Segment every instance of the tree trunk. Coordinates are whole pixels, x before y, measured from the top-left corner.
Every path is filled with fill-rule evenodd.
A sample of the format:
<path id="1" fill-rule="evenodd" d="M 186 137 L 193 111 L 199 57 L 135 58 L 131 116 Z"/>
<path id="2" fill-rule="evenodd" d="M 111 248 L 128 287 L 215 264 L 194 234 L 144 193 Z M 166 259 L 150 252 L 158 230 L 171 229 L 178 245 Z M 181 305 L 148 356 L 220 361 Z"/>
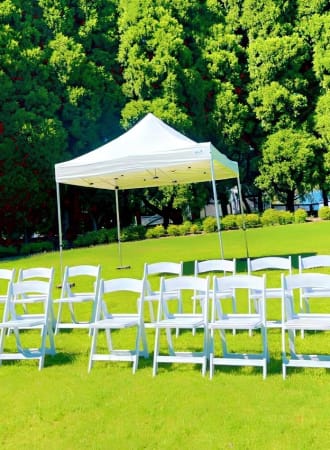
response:
<path id="1" fill-rule="evenodd" d="M 324 206 L 329 206 L 328 196 L 326 191 L 323 189 L 321 190 L 322 194 L 323 202 Z"/>
<path id="2" fill-rule="evenodd" d="M 289 190 L 291 191 L 287 191 L 286 208 L 288 211 L 293 212 L 294 212 L 294 190 Z"/>

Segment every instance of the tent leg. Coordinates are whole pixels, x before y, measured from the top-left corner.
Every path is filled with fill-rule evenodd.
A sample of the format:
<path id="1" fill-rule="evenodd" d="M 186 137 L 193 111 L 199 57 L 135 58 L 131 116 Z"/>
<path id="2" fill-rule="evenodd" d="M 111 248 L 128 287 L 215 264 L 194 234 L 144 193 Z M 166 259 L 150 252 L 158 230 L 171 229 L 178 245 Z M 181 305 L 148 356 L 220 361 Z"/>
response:
<path id="1" fill-rule="evenodd" d="M 120 225 L 119 203 L 118 198 L 118 187 L 116 187 L 115 190 L 116 211 L 117 225 L 117 235 L 118 245 L 119 259 L 119 263 L 120 265 L 116 268 L 119 269 L 126 269 L 131 267 L 129 266 L 123 266 L 122 261 L 121 241 L 120 236 L 121 232 Z"/>
<path id="2" fill-rule="evenodd" d="M 60 265 L 61 281 L 63 277 L 63 242 L 62 227 L 61 214 L 60 193 L 60 188 L 59 183 L 56 183 L 57 206 L 58 216 L 58 220 L 59 240 L 59 247 L 60 261 Z"/>
<path id="3" fill-rule="evenodd" d="M 213 195 L 214 199 L 216 216 L 217 228 L 218 235 L 220 248 L 221 259 L 225 258 L 224 257 L 223 245 L 222 238 L 220 220 L 220 216 L 216 186 L 214 172 L 214 167 L 212 157 L 212 155 L 210 161 L 211 171 L 212 181 Z"/>
<path id="4" fill-rule="evenodd" d="M 247 237 L 245 220 L 245 216 L 243 210 L 243 205 L 241 187 L 239 174 L 237 178 L 238 188 L 239 197 L 240 207 L 240 211 L 242 216 L 243 222 L 243 230 L 245 245 L 246 253 L 246 257 L 249 258 L 249 253 Z"/>

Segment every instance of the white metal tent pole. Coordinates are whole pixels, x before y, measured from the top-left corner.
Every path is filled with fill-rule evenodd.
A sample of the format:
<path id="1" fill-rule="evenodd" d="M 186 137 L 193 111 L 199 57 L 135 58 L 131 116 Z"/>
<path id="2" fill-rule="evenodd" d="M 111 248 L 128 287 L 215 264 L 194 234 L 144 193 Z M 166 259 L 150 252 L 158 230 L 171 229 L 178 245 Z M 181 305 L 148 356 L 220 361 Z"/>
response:
<path id="1" fill-rule="evenodd" d="M 246 253 L 246 257 L 249 258 L 249 252 L 247 238 L 246 232 L 246 228 L 245 217 L 243 209 L 243 204 L 241 188 L 240 179 L 239 175 L 238 173 L 237 181 L 238 185 L 238 189 L 240 206 L 240 210 L 242 217 L 243 221 L 243 231 L 245 243 Z"/>
<path id="2" fill-rule="evenodd" d="M 116 268 L 119 269 L 126 269 L 131 267 L 129 265 L 123 266 L 122 263 L 121 241 L 120 234 L 121 236 L 120 221 L 119 205 L 118 194 L 119 189 L 117 186 L 115 189 L 116 213 L 117 223 L 117 235 L 118 243 L 119 259 L 119 263 L 120 265 Z"/>
<path id="3" fill-rule="evenodd" d="M 120 236 L 121 232 L 120 227 L 120 219 L 119 210 L 118 191 L 118 187 L 116 187 L 115 190 L 116 211 L 117 225 L 117 236 L 118 244 L 119 258 L 119 262 L 120 266 L 122 266 L 122 262 L 121 243 Z"/>
<path id="4" fill-rule="evenodd" d="M 61 280 L 63 276 L 63 243 L 62 228 L 61 213 L 60 194 L 60 188 L 59 183 L 56 183 L 57 204 L 58 218 L 59 241 L 60 264 L 60 266 Z"/>
<path id="5" fill-rule="evenodd" d="M 215 178 L 214 171 L 214 167 L 212 155 L 210 155 L 210 161 L 211 173 L 212 181 L 213 193 L 215 208 L 217 225 L 217 229 L 220 247 L 221 255 L 221 259 L 225 258 L 224 257 L 223 245 L 221 232 L 220 219 L 219 209 L 216 188 Z"/>

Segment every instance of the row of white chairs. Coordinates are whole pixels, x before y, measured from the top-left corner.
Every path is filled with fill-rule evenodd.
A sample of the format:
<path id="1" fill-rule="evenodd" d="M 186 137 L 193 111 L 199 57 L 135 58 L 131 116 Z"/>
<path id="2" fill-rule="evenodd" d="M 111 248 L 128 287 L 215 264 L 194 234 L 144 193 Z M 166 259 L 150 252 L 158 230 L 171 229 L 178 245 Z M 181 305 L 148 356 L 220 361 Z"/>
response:
<path id="1" fill-rule="evenodd" d="M 266 293 L 265 276 L 243 275 L 213 277 L 211 305 L 211 314 L 208 314 L 210 277 L 178 276 L 171 278 L 161 278 L 157 317 L 152 325 L 155 330 L 153 361 L 153 375 L 157 375 L 159 363 L 180 363 L 201 364 L 203 376 L 208 368 L 212 379 L 215 366 L 244 366 L 261 367 L 264 379 L 267 374 L 267 363 L 269 358 L 267 338 L 266 315 Z M 102 284 L 95 322 L 92 326 L 92 343 L 89 364 L 89 371 L 95 361 L 111 361 L 116 360 L 133 362 L 133 373 L 137 368 L 140 354 L 147 358 L 149 355 L 146 338 L 143 314 L 143 306 L 145 302 L 146 280 L 123 279 L 108 280 Z M 281 326 L 282 334 L 282 370 L 284 379 L 288 367 L 307 367 L 330 368 L 330 354 L 304 354 L 297 351 L 297 330 L 330 331 L 330 313 L 301 313 L 296 306 L 295 296 L 303 289 L 330 289 L 330 275 L 315 273 L 281 275 L 282 312 Z M 134 287 L 133 291 L 137 294 L 140 288 L 137 314 L 111 313 L 105 307 L 105 294 L 126 289 L 131 283 Z M 227 311 L 222 302 L 222 295 L 232 289 L 249 291 L 254 289 L 259 293 L 256 299 L 258 306 L 254 312 L 241 312 L 242 306 L 237 304 L 239 312 Z M 229 344 L 227 332 L 232 331 L 260 331 L 260 352 L 232 352 L 233 341 Z M 113 349 L 110 331 L 132 327 L 137 329 L 135 344 L 131 350 Z M 170 300 L 179 297 L 183 299 L 182 291 L 190 291 L 190 295 L 186 299 L 193 298 L 194 293 L 198 292 L 202 308 L 200 312 L 194 312 L 174 309 L 169 306 Z M 173 330 L 194 331 L 195 347 L 189 339 L 189 349 L 177 348 L 179 342 L 173 340 Z M 98 332 L 102 329 L 106 331 L 108 346 L 106 353 L 97 351 Z M 161 346 L 161 330 L 165 331 L 166 347 Z M 217 331 L 220 336 L 220 349 L 216 341 Z M 241 303 L 241 296 L 237 296 L 238 303 Z M 196 341 L 202 337 L 202 342 Z"/>
<path id="2" fill-rule="evenodd" d="M 53 287 L 54 273 L 53 269 L 35 268 L 19 271 L 17 283 L 14 281 L 15 273 L 6 269 L 0 269 L 0 279 L 8 277 L 10 288 L 4 298 L 9 299 L 6 303 L 1 329 L 1 352 L 0 359 L 25 359 L 38 357 L 40 369 L 43 365 L 45 352 L 55 353 L 53 330 L 57 333 L 61 328 L 88 328 L 93 336 L 89 370 L 97 359 L 95 350 L 98 331 L 106 322 L 95 324 L 109 317 L 104 300 L 100 300 L 108 289 L 113 289 L 111 281 L 123 288 L 123 281 L 130 287 L 130 279 L 101 281 L 101 266 L 78 266 L 65 268 L 60 297 L 52 301 L 51 291 Z M 158 362 L 170 361 L 174 353 L 171 332 L 174 323 L 177 337 L 181 328 L 193 329 L 193 335 L 198 328 L 206 328 L 200 325 L 187 325 L 187 320 L 197 314 L 197 302 L 202 306 L 201 311 L 203 315 L 208 309 L 208 301 L 205 306 L 205 292 L 196 288 L 192 292 L 193 308 L 182 324 L 183 304 L 180 289 L 161 288 L 153 291 L 149 280 L 150 276 L 156 273 L 167 276 L 171 274 L 178 278 L 195 279 L 208 272 L 215 273 L 220 271 L 226 277 L 215 277 L 213 286 L 207 288 L 207 298 L 213 300 L 214 310 L 210 321 L 207 312 L 207 325 L 206 340 L 208 349 L 207 356 L 203 352 L 203 374 L 206 369 L 205 357 L 210 359 L 210 373 L 213 374 L 213 366 L 219 362 L 211 351 L 214 337 L 211 322 L 220 317 L 221 301 L 231 297 L 231 311 L 237 321 L 237 310 L 236 287 L 228 285 L 226 290 L 217 288 L 218 280 L 227 279 L 221 283 L 229 282 L 232 277 L 237 282 L 242 276 L 236 276 L 236 260 L 212 260 L 208 261 L 195 262 L 195 277 L 183 277 L 183 264 L 163 262 L 145 265 L 142 279 L 139 283 L 143 282 L 143 290 L 138 296 L 138 305 L 149 303 L 150 309 L 150 322 L 146 322 L 144 307 L 139 317 L 140 329 L 143 337 L 144 329 L 148 327 L 156 328 L 153 373 L 157 372 Z M 261 328 L 263 336 L 268 325 L 266 318 L 266 307 L 264 303 L 267 298 L 267 288 L 250 287 L 248 291 L 248 312 L 250 320 L 253 315 L 259 319 L 264 314 L 264 322 Z M 169 322 L 166 334 L 170 351 L 167 357 L 159 355 L 159 331 L 162 327 L 158 325 L 161 317 L 166 312 L 164 304 L 176 299 L 178 303 L 175 313 L 180 315 L 181 325 L 178 320 Z M 42 342 L 38 353 L 22 347 L 18 330 L 21 328 L 42 328 Z M 17 355 L 5 355 L 4 348 L 5 330 L 14 330 L 18 351 Z M 313 287 L 300 287 L 299 292 L 304 294 L 305 298 L 314 297 L 326 297 L 330 291 L 330 287 L 319 286 Z M 88 275 L 95 283 L 89 292 L 76 292 L 74 278 Z M 260 270 L 260 260 L 265 265 L 283 264 L 280 257 L 248 260 L 248 276 L 251 277 L 253 263 L 258 261 L 259 266 L 254 266 L 255 270 Z M 86 321 L 78 320 L 75 310 L 76 305 L 90 301 L 90 318 Z M 305 262 L 310 270 L 312 262 L 310 258 L 321 258 L 322 266 L 330 260 L 329 255 L 319 255 L 314 257 L 300 258 L 300 265 Z M 44 302 L 44 314 L 36 314 L 29 311 L 30 304 Z M 266 370 L 263 357 L 247 357 L 242 358 L 257 361 L 252 365 L 262 365 L 264 376 Z M 111 335 L 107 332 L 107 338 L 110 360 L 118 358 L 118 351 L 110 357 Z M 224 330 L 221 334 L 223 355 L 228 354 Z M 45 289 L 45 285 L 40 285 L 40 279 L 48 279 L 49 294 L 37 291 Z M 233 365 L 233 359 L 240 360 L 237 355 L 234 357 L 222 358 L 221 364 L 225 364 L 226 359 L 228 364 Z M 71 314 L 64 321 L 63 307 L 66 303 Z M 276 290 L 277 298 L 283 298 L 283 280 L 282 286 Z M 153 305 L 159 305 L 157 318 L 155 319 Z M 306 314 L 310 317 L 310 307 L 304 311 L 300 310 L 298 314 Z M 145 338 L 142 354 L 148 355 Z M 58 305 L 57 317 L 55 318 L 53 303 Z M 49 349 L 45 348 L 47 336 L 50 342 Z M 234 333 L 241 328 L 238 324 L 237 327 L 231 327 Z M 16 313 L 18 303 L 22 308 L 22 312 Z M 280 325 L 283 331 L 283 310 Z M 263 356 L 267 344 L 263 343 Z M 162 283 L 167 283 L 167 278 L 162 278 Z M 135 358 L 134 371 L 138 365 Z M 291 257 L 283 258 L 291 262 Z M 108 359 L 104 355 L 100 359 Z M 252 312 L 251 301 L 254 307 Z M 189 361 L 184 357 L 184 362 Z M 288 271 L 291 277 L 290 267 Z M 250 326 L 250 332 L 254 328 Z"/>

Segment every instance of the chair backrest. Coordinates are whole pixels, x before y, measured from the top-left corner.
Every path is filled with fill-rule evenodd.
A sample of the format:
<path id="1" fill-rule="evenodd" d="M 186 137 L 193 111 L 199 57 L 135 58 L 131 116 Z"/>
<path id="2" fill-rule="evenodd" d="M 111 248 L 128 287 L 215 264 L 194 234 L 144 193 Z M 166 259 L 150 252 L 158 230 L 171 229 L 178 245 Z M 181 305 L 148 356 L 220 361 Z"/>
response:
<path id="1" fill-rule="evenodd" d="M 229 273 L 233 275 L 236 273 L 236 259 L 229 260 L 225 259 L 214 259 L 210 260 L 200 261 L 195 261 L 194 274 L 197 276 L 202 273 L 221 272 L 225 275 Z"/>
<path id="2" fill-rule="evenodd" d="M 180 276 L 183 272 L 183 263 L 181 262 L 177 263 L 173 262 L 158 262 L 154 263 L 145 263 L 144 266 L 144 277 L 149 277 L 147 276 L 152 275 L 171 274 Z"/>
<path id="3" fill-rule="evenodd" d="M 150 279 L 147 278 L 151 275 L 165 276 L 164 275 L 182 276 L 183 272 L 183 262 L 175 263 L 177 262 L 169 262 L 163 261 L 165 262 L 147 263 L 144 264 L 144 269 L 143 278 L 147 280 L 146 287 L 147 292 L 149 295 L 153 293 L 153 288 L 152 290 Z"/>
<path id="4" fill-rule="evenodd" d="M 213 281 L 213 308 L 214 308 L 217 309 L 219 315 L 222 315 L 223 313 L 221 302 L 217 294 L 220 294 L 234 289 L 235 291 L 240 290 L 246 290 L 247 296 L 248 296 L 251 289 L 259 292 L 258 299 L 260 306 L 258 310 L 262 320 L 265 321 L 265 302 L 266 282 L 266 278 L 265 274 L 261 276 L 247 274 L 237 275 L 222 277 L 214 276 Z M 213 309 L 213 314 L 215 310 Z"/>
<path id="5" fill-rule="evenodd" d="M 6 301 L 9 291 L 10 283 L 14 282 L 16 270 L 14 269 L 0 269 L 0 281 L 1 285 L 0 302 L 3 303 Z"/>
<path id="6" fill-rule="evenodd" d="M 100 318 L 102 312 L 104 316 L 109 315 L 109 310 L 105 301 L 105 295 L 108 294 L 123 292 L 130 292 L 138 295 L 134 298 L 134 304 L 138 306 L 138 313 L 141 315 L 145 288 L 146 279 L 124 278 L 114 278 L 116 279 L 102 280 L 100 282 L 100 287 L 98 297 L 97 307 L 96 312 L 96 321 Z M 123 308 L 119 308 L 120 311 L 126 310 L 127 313 L 127 297 L 122 297 L 126 299 L 123 302 Z M 136 302 L 136 298 L 140 298 L 140 302 Z M 118 297 L 115 301 L 118 302 Z"/>
<path id="7" fill-rule="evenodd" d="M 330 255 L 315 255 L 304 257 L 303 258 L 300 254 L 299 257 L 299 271 L 301 272 L 304 270 L 326 267 L 330 268 Z"/>
<path id="8" fill-rule="evenodd" d="M 20 269 L 18 275 L 18 281 L 23 281 L 31 279 L 41 279 L 51 280 L 54 275 L 54 271 L 53 268 L 39 267 L 36 267 L 32 268 Z"/>
<path id="9" fill-rule="evenodd" d="M 51 299 L 52 301 L 53 275 L 49 281 L 32 280 L 22 281 L 18 281 L 10 284 L 10 290 L 5 308 L 4 316 L 6 321 L 10 317 L 14 320 L 19 314 L 16 308 L 17 306 L 27 302 L 32 303 L 34 295 L 37 303 L 42 305 L 42 312 L 46 317 L 50 317 Z"/>
<path id="10" fill-rule="evenodd" d="M 294 290 L 315 289 L 323 289 L 329 291 L 330 289 L 330 275 L 326 274 L 314 273 L 300 273 L 293 275 L 286 275 L 282 274 L 282 291 L 283 299 L 282 303 L 283 307 L 282 312 L 283 318 L 285 314 L 287 319 L 293 318 L 296 313 L 294 302 Z"/>
<path id="11" fill-rule="evenodd" d="M 256 271 L 274 269 L 284 270 L 288 271 L 288 274 L 291 274 L 292 270 L 292 265 L 291 256 L 286 257 L 264 257 L 252 259 L 248 257 L 247 263 L 248 269 L 248 273 L 251 274 Z"/>
<path id="12" fill-rule="evenodd" d="M 66 266 L 64 270 L 61 297 L 67 297 L 81 294 L 82 290 L 72 282 L 74 278 L 81 277 L 88 277 L 92 283 L 92 288 L 89 289 L 94 293 L 98 292 L 100 284 L 101 278 L 101 265 L 79 265 L 77 266 Z"/>
<path id="13" fill-rule="evenodd" d="M 191 293 L 198 291 L 202 296 L 202 309 L 206 320 L 207 318 L 207 309 L 209 285 L 209 277 L 204 278 L 200 277 L 192 276 L 183 276 L 168 278 L 162 277 L 160 284 L 160 299 L 158 313 L 158 318 L 159 320 L 163 312 L 168 318 L 171 315 L 168 308 L 167 296 L 165 295 L 171 292 L 178 292 L 178 295 L 182 294 L 183 291 L 187 291 Z"/>

